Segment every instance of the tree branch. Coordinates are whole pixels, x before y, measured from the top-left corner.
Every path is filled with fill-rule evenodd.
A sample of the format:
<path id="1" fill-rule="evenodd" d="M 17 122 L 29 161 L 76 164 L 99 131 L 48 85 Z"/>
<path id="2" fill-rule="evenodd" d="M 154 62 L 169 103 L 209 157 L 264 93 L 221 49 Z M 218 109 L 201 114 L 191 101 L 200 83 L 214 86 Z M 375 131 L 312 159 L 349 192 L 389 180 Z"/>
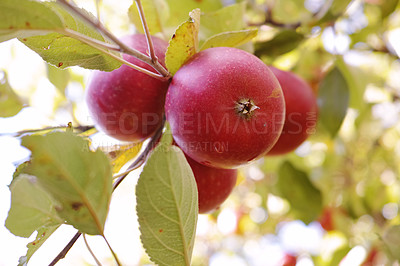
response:
<path id="1" fill-rule="evenodd" d="M 74 6 L 65 0 L 57 0 L 57 2 L 65 7 L 70 10 L 97 30 L 102 33 L 110 40 L 118 46 L 118 51 L 122 53 L 129 54 L 151 66 L 158 72 L 165 77 L 169 77 L 169 72 L 157 61 L 154 63 L 150 57 L 126 45 L 122 42 L 114 35 L 107 29 L 103 25 L 99 20 L 94 21 L 93 19 L 89 17 L 85 14 L 78 8 Z"/>
<path id="2" fill-rule="evenodd" d="M 25 134 L 31 133 L 35 133 L 50 130 L 61 129 L 65 129 L 69 127 L 67 126 L 57 126 L 55 127 L 47 127 L 39 129 L 33 129 L 25 130 L 17 132 L 9 133 L 0 133 L 0 136 L 8 136 L 19 137 Z M 94 126 L 77 126 L 72 128 L 75 130 L 77 130 L 83 132 L 90 130 L 94 128 Z"/>
<path id="3" fill-rule="evenodd" d="M 64 29 L 58 32 L 68 36 L 69 36 L 78 40 L 85 43 L 109 56 L 118 61 L 138 71 L 157 79 L 162 80 L 166 80 L 169 78 L 140 67 L 131 63 L 116 55 L 107 51 L 110 50 L 119 51 L 119 50 L 118 46 L 114 46 L 110 44 L 102 42 L 92 38 L 88 37 L 85 35 L 81 34 L 78 32 L 68 29 Z M 104 49 L 109 49 L 107 50 Z"/>
<path id="4" fill-rule="evenodd" d="M 64 248 L 53 260 L 49 265 L 50 266 L 54 266 L 57 262 L 65 257 L 68 252 L 79 238 L 80 237 L 82 233 L 78 231 L 74 236 Z"/>

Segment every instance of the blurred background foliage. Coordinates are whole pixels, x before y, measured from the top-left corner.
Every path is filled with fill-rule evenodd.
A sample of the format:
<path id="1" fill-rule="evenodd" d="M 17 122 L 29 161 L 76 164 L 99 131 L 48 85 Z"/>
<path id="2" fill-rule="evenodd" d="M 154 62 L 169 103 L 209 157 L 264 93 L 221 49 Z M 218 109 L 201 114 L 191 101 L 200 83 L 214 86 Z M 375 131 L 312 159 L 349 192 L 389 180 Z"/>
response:
<path id="1" fill-rule="evenodd" d="M 249 0 L 225 12 L 216 10 L 237 2 L 208 0 L 198 1 L 158 0 L 149 2 L 157 7 L 154 14 L 163 19 L 164 29 L 155 30 L 155 34 L 168 39 L 176 27 L 187 18 L 189 11 L 196 7 L 202 8 L 204 22 L 199 30 L 201 43 L 217 32 L 239 30 L 249 27 L 258 29 L 258 36 L 241 48 L 255 53 L 266 63 L 296 73 L 309 83 L 318 97 L 320 112 L 316 132 L 294 152 L 284 156 L 268 157 L 240 170 L 237 188 L 219 210 L 209 215 L 200 215 L 192 265 L 280 265 L 311 265 L 399 265 L 400 253 L 400 167 L 400 5 L 398 0 Z M 49 65 L 14 40 L 0 45 L 2 73 L 0 77 L 0 116 L 0 122 L 2 134 L 47 126 L 64 125 L 71 121 L 75 126 L 91 124 L 83 99 L 89 71 L 74 67 L 64 71 Z M 112 1 L 103 0 L 100 6 L 102 21 L 118 36 L 134 30 L 135 20 L 130 1 L 123 1 L 117 5 Z M 78 4 L 96 13 L 95 1 L 79 0 Z M 141 265 L 149 262 L 142 251 Z M 129 10 L 131 20 L 123 15 Z"/>

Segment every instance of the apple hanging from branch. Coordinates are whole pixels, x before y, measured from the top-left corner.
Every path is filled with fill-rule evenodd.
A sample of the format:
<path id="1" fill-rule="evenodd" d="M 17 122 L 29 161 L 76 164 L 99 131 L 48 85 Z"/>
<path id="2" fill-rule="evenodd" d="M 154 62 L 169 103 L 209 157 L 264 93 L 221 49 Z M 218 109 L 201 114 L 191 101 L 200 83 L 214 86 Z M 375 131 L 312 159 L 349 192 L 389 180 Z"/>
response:
<path id="1" fill-rule="evenodd" d="M 136 70 L 126 65 L 122 65 L 121 67 L 110 72 L 95 71 L 92 76 L 87 91 L 86 100 L 90 114 L 96 125 L 99 128 L 108 135 L 120 140 L 125 141 L 139 142 L 149 137 L 159 128 L 162 123 L 163 118 L 165 97 L 169 83 L 168 80 L 159 80 Z M 135 34 L 126 36 L 121 39 L 126 45 L 143 53 L 147 52 L 148 47 L 145 35 L 141 34 Z M 164 66 L 165 54 L 168 44 L 163 40 L 153 36 L 152 39 L 154 46 L 155 54 L 162 65 Z M 133 64 L 156 73 L 155 70 L 145 63 L 130 55 L 124 54 L 123 58 Z"/>

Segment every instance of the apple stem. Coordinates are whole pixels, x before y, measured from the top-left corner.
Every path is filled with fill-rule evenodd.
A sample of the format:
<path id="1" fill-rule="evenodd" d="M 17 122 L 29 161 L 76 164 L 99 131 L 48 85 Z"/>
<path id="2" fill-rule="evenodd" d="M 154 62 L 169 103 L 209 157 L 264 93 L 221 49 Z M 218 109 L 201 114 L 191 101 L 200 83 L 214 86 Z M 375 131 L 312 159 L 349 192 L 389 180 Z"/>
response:
<path id="1" fill-rule="evenodd" d="M 104 47 L 112 47 L 112 50 L 116 50 L 122 53 L 128 54 L 133 56 L 138 59 L 151 66 L 164 77 L 169 78 L 170 76 L 169 72 L 157 61 L 153 63 L 153 59 L 146 55 L 126 45 L 122 42 L 106 28 L 103 25 L 99 20 L 94 20 L 88 16 L 84 13 L 78 8 L 65 0 L 57 0 L 57 2 L 67 8 L 73 12 L 83 20 L 92 26 L 98 31 L 103 34 L 110 39 L 113 43 L 118 46 L 111 46 L 107 43 L 96 40 L 97 45 Z M 93 39 L 85 36 L 85 40 Z M 80 34 L 82 38 L 84 35 Z M 127 61 L 124 60 L 125 65 Z M 100 50 L 98 47 L 94 47 L 96 48 Z M 109 52 L 108 55 L 112 55 Z M 95 42 L 91 42 L 92 44 Z M 101 50 L 103 52 L 105 50 Z"/>

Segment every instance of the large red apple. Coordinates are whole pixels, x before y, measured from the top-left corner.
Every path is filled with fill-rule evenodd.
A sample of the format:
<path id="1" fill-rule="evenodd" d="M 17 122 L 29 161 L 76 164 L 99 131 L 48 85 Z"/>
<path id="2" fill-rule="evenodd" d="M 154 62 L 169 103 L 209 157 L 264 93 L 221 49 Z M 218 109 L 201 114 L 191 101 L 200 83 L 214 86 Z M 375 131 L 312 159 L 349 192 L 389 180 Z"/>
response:
<path id="1" fill-rule="evenodd" d="M 167 120 L 170 124 L 172 134 L 179 147 L 194 160 L 202 164 L 218 168 L 235 168 L 253 161 L 261 157 L 272 148 L 281 133 L 285 111 L 283 95 L 279 83 L 273 74 L 263 62 L 255 56 L 247 52 L 234 48 L 218 47 L 208 49 L 200 52 L 195 55 L 177 71 L 173 78 L 167 93 L 165 108 Z"/>
<path id="2" fill-rule="evenodd" d="M 186 158 L 192 170 L 197 184 L 198 194 L 199 213 L 203 214 L 211 212 L 219 207 L 228 197 L 232 191 L 236 183 L 237 177 L 237 169 L 219 169 L 206 166 L 198 163 L 186 155 Z"/>
<path id="3" fill-rule="evenodd" d="M 117 139 L 125 141 L 140 141 L 145 139 L 152 135 L 161 124 L 163 117 L 165 96 L 169 82 L 159 80 L 136 70 L 123 64 L 120 68 L 110 72 L 95 71 L 88 86 L 87 91 L 86 99 L 90 114 L 97 127 L 107 134 Z M 147 42 L 144 34 L 135 34 L 120 38 L 125 44 L 143 53 L 147 53 Z M 165 55 L 168 43 L 156 37 L 152 37 L 156 55 L 161 64 L 164 65 Z M 131 63 L 156 73 L 155 70 L 145 63 L 129 55 L 123 55 L 123 58 Z"/>
<path id="4" fill-rule="evenodd" d="M 307 139 L 309 135 L 313 134 L 315 131 L 317 116 L 317 101 L 312 89 L 303 79 L 291 72 L 281 70 L 274 67 L 270 67 L 271 70 L 277 78 L 282 88 L 286 105 L 286 115 L 283 129 L 278 141 L 268 153 L 267 155 L 281 155 L 293 151 Z"/>

